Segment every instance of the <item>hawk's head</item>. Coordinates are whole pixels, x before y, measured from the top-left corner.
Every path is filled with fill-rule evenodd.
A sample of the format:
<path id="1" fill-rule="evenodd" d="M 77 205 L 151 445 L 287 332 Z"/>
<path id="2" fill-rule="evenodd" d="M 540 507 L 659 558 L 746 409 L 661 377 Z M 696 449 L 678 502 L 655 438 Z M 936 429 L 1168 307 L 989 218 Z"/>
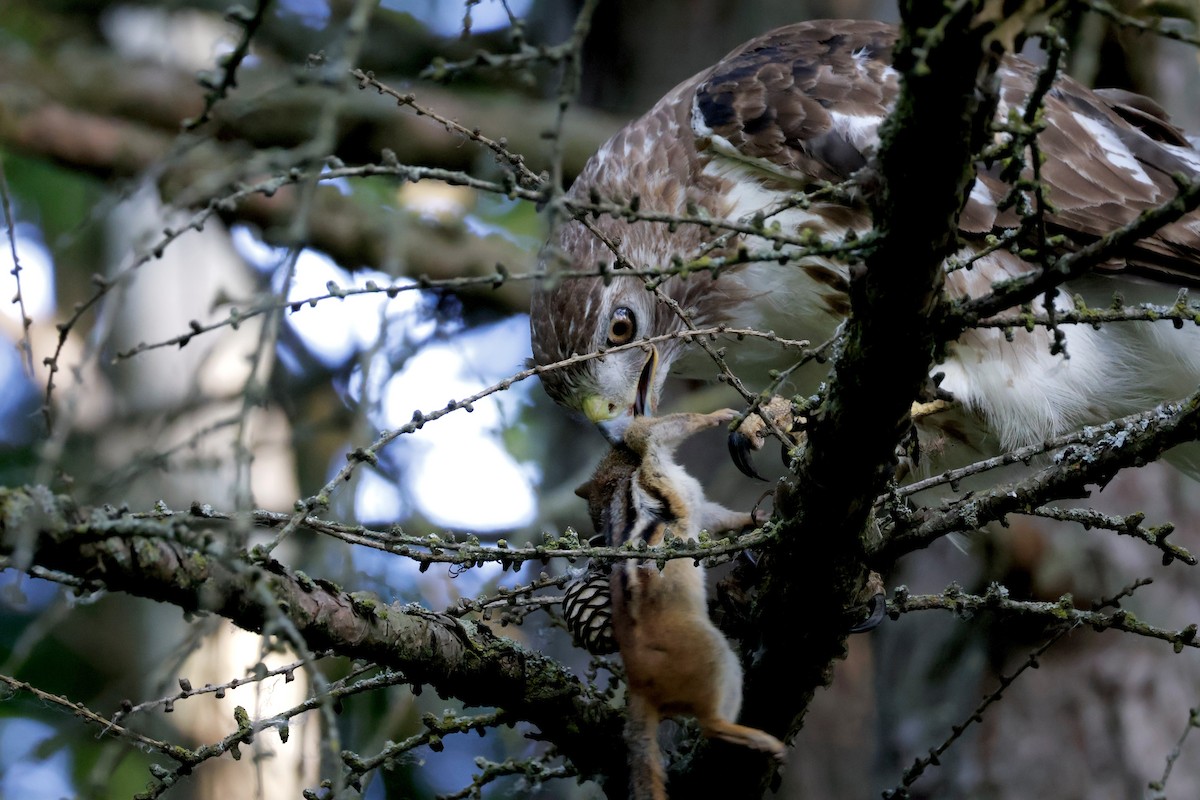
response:
<path id="1" fill-rule="evenodd" d="M 594 279 L 563 279 L 535 293 L 531 314 L 531 335 L 534 361 L 541 365 L 551 364 L 579 355 L 621 347 L 600 357 L 579 361 L 541 375 L 544 388 L 554 401 L 584 414 L 592 422 L 600 425 L 609 438 L 619 438 L 631 416 L 652 413 L 667 373 L 658 371 L 661 348 L 673 353 L 672 342 L 626 347 L 649 335 L 655 326 L 656 300 L 638 277 L 617 275 L 606 284 Z"/>
<path id="2" fill-rule="evenodd" d="M 600 218 L 586 223 L 575 219 L 563 225 L 548 252 L 563 262 L 562 269 L 551 268 L 533 296 L 530 321 L 533 362 L 545 366 L 568 362 L 540 375 L 546 392 L 557 402 L 586 416 L 612 440 L 619 439 L 632 416 L 654 413 L 668 374 L 692 374 L 696 377 L 714 377 L 715 369 L 706 357 L 689 369 L 678 362 L 691 345 L 691 338 L 683 336 L 689 326 L 698 328 L 745 323 L 735 313 L 748 308 L 745 284 L 733 276 L 715 277 L 711 272 L 657 275 L 676 256 L 691 258 L 718 235 L 699 225 L 672 227 L 655 222 Z M 597 170 L 589 167 L 569 196 L 575 198 Z M 607 242 L 621 242 L 619 260 L 608 248 Z M 727 251 L 714 245 L 705 251 L 718 255 Z M 604 275 L 596 276 L 602 264 Z"/>
<path id="3" fill-rule="evenodd" d="M 802 336 L 834 326 L 848 308 L 841 272 L 824 264 L 810 265 L 801 282 L 790 282 L 790 270 L 764 260 L 730 266 L 718 275 L 704 270 L 646 281 L 645 274 L 700 257 L 716 260 L 745 248 L 747 237 L 703 220 L 750 219 L 813 181 L 840 181 L 866 162 L 865 146 L 885 111 L 884 96 L 893 84 L 884 65 L 890 30 L 883 24 L 836 21 L 824 25 L 789 28 L 747 44 L 712 69 L 679 84 L 643 116 L 629 124 L 593 156 L 567 195 L 567 206 L 576 216 L 561 226 L 552 242 L 548 281 L 535 296 L 530 317 L 534 361 L 542 366 L 626 344 L 630 347 L 541 374 L 550 397 L 598 422 L 609 436 L 619 435 L 630 416 L 652 412 L 668 372 L 712 379 L 718 371 L 708 358 L 679 364 L 690 343 L 670 336 L 688 327 L 730 326 L 766 330 L 784 326 Z M 864 211 L 814 202 L 766 223 L 790 226 L 789 231 L 823 234 L 870 227 Z M 568 277 L 559 268 L 593 274 L 589 277 Z M 809 312 L 819 323 L 795 325 Z M 744 347 L 739 349 L 739 371 L 747 367 Z M 599 264 L 607 265 L 612 274 L 595 275 Z M 866 77 L 856 83 L 848 77 L 861 71 Z M 836 101 L 840 110 L 836 115 L 826 108 Z M 643 275 L 621 274 L 630 267 Z"/>

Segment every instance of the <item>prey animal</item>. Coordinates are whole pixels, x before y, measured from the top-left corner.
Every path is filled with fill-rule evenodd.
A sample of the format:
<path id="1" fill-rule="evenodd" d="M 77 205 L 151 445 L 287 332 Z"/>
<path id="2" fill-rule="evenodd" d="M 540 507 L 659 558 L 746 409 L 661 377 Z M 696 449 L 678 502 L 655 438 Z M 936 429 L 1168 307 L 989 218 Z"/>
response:
<path id="1" fill-rule="evenodd" d="M 742 701 L 742 670 L 736 653 L 708 616 L 705 569 L 686 557 L 669 560 L 661 570 L 656 563 L 628 558 L 614 566 L 611 578 L 612 629 L 626 670 L 628 715 L 625 736 L 629 751 L 631 797 L 641 800 L 666 799 L 665 774 L 656 734 L 661 718 L 678 714 L 694 715 L 705 735 L 761 751 L 781 761 L 786 751 L 784 743 L 762 730 L 735 723 Z M 675 447 L 695 432 L 729 423 L 737 413 L 729 408 L 708 414 L 682 413 L 656 417 L 636 417 L 577 494 L 587 500 L 593 524 L 611 546 L 642 542 L 652 547 L 662 545 L 668 536 L 695 542 L 703 529 L 713 532 L 745 528 L 755 524 L 754 514 L 733 511 L 706 499 L 701 484 L 674 460 Z"/>

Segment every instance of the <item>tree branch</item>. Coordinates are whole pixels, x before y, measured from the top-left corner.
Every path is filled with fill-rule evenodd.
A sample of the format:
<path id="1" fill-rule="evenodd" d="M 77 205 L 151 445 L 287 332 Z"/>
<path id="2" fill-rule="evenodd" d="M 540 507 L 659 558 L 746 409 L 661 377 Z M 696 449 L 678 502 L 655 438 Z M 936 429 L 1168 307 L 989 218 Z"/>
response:
<path id="1" fill-rule="evenodd" d="M 867 549 L 872 564 L 883 565 L 892 563 L 903 554 L 925 547 L 951 532 L 972 531 L 1009 513 L 1028 513 L 1052 499 L 1086 496 L 1088 485 L 1105 485 L 1119 470 L 1132 466 L 1142 466 L 1155 460 L 1169 448 L 1200 437 L 1200 395 L 1200 391 L 1179 403 L 1165 404 L 1145 413 L 1091 428 L 1081 444 L 1066 447 L 1053 464 L 1016 483 L 1002 485 L 958 500 L 941 509 L 924 509 L 899 520 L 879 545 Z M 1180 558 L 1186 561 L 1191 557 L 1164 550 L 1164 559 Z"/>
<path id="2" fill-rule="evenodd" d="M 910 406 L 926 379 L 937 342 L 935 320 L 940 304 L 944 258 L 953 252 L 957 238 L 957 219 L 974 174 L 974 156 L 982 146 L 995 101 L 993 77 L 1000 55 L 984 46 L 993 25 L 975 23 L 976 4 L 961 3 L 948 13 L 942 4 L 901 3 L 904 26 L 893 59 L 903 78 L 895 108 L 881 132 L 882 146 L 876 167 L 879 189 L 871 199 L 878 239 L 864 266 L 851 268 L 852 315 L 845 325 L 845 345 L 835 360 L 830 390 L 814 417 L 795 479 L 783 482 L 776 494 L 776 510 L 783 518 L 779 539 L 766 551 L 765 571 L 755 608 L 761 617 L 744 649 L 756 656 L 747 673 L 742 720 L 747 724 L 791 737 L 799 727 L 816 688 L 829 682 L 833 661 L 845 654 L 845 637 L 853 622 L 846 610 L 854 607 L 867 579 L 864 538 L 873 503 L 893 471 L 895 447 L 908 427 Z M 729 758 L 699 760 L 684 790 L 750 797 L 762 791 L 770 767 L 756 754 L 738 753 Z"/>
<path id="3" fill-rule="evenodd" d="M 445 697 L 456 697 L 470 705 L 500 707 L 531 722 L 584 774 L 621 774 L 625 768 L 620 715 L 556 661 L 493 633 L 487 626 L 415 606 L 385 605 L 369 593 L 349 593 L 326 581 L 314 580 L 271 559 L 256 564 L 243 554 L 218 554 L 204 544 L 212 521 L 199 517 L 194 525 L 178 520 L 137 519 L 118 512 L 80 508 L 42 487 L 0 488 L 0 552 L 11 555 L 17 564 L 34 565 L 72 575 L 91 584 L 174 605 L 187 612 L 213 612 L 252 632 L 272 631 L 281 616 L 302 635 L 310 650 L 327 650 L 401 671 L 412 685 L 428 684 Z"/>
<path id="4" fill-rule="evenodd" d="M 60 52 L 60 63 L 44 64 L 9 50 L 0 51 L 0 146 L 109 179 L 129 179 L 154 171 L 165 202 L 195 208 L 226 197 L 237 182 L 250 184 L 294 166 L 279 149 L 300 146 L 313 129 L 322 106 L 320 93 L 264 68 L 239 71 L 239 88 L 212 110 L 214 135 L 197 146 L 176 137 L 185 121 L 204 111 L 204 92 L 190 75 L 154 64 L 130 62 L 98 49 L 74 48 Z M 303 244 L 322 250 L 348 269 L 367 267 L 434 279 L 494 273 L 497 262 L 516 272 L 532 268 L 533 253 L 498 236 L 478 236 L 450 225 L 434 224 L 390 206 L 362 203 L 330 187 L 319 189 L 302 228 L 309 235 Z M 338 144 L 332 155 L 350 163 L 402 162 L 466 174 L 480 170 L 480 147 L 464 145 L 463 136 L 372 93 L 360 92 L 342 96 Z M 493 92 L 480 97 L 423 84 L 418 91 L 421 103 L 469 129 L 478 127 L 507 140 L 510 151 L 522 153 L 534 171 L 547 167 L 548 148 L 540 134 L 557 115 L 558 104 Z M 268 241 L 292 245 L 284 236 L 298 210 L 293 189 L 286 187 L 272 194 L 252 194 L 235 204 L 221 204 L 223 219 L 259 226 Z M 617 128 L 619 121 L 598 112 L 575 109 L 563 129 L 564 170 L 568 178 L 579 172 L 586 159 Z M 528 287 L 514 284 L 486 294 L 489 302 L 515 311 L 529 308 Z"/>
<path id="5" fill-rule="evenodd" d="M 36 62 L 17 49 L 0 50 L 0 142 L 34 155 L 45 155 L 75 165 L 56 142 L 14 136 L 12 127 L 44 106 L 57 105 L 73 113 L 111 119 L 112 123 L 144 128 L 173 138 L 186 122 L 204 111 L 204 89 L 186 72 L 159 65 L 120 58 L 105 50 L 75 47 L 62 49 L 53 63 Z M 340 140 L 332 154 L 351 164 L 379 161 L 384 147 L 392 150 L 400 161 L 457 170 L 477 169 L 479 150 L 462 146 L 462 137 L 449 135 L 438 123 L 398 107 L 387 98 L 363 92 L 343 95 L 339 121 Z M 222 141 L 245 141 L 260 149 L 293 147 L 307 140 L 321 111 L 321 96 L 309 84 L 266 67 L 238 71 L 238 88 L 212 110 L 213 136 Z M 505 137 L 510 150 L 522 154 L 535 172 L 549 167 L 549 149 L 541 134 L 554 122 L 559 103 L 493 90 L 485 93 L 459 92 L 424 83 L 411 89 L 423 105 L 469 129 L 479 127 L 494 138 Z M 562 132 L 564 172 L 568 179 L 576 175 L 591 154 L 619 127 L 623 120 L 589 109 L 573 109 Z M 159 153 L 147 153 L 141 163 L 149 166 Z M 84 162 L 80 166 L 95 170 L 98 164 Z M 123 168 L 138 171 L 138 165 L 128 164 Z"/>

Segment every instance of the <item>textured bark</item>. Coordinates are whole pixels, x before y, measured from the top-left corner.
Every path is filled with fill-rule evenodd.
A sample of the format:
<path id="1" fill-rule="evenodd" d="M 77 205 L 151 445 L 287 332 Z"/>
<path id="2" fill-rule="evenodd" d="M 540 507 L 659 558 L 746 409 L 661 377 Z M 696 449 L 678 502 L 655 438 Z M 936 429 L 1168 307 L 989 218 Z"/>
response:
<path id="1" fill-rule="evenodd" d="M 1064 451 L 1062 459 L 1017 482 L 974 493 L 969 497 L 938 510 L 924 509 L 897 523 L 883 542 L 869 549 L 870 559 L 881 567 L 892 564 L 903 555 L 927 546 L 950 533 L 975 530 L 988 523 L 1004 519 L 1007 514 L 1027 512 L 1054 499 L 1087 496 L 1089 485 L 1105 486 L 1121 469 L 1140 467 L 1157 460 L 1167 450 L 1176 445 L 1196 440 L 1200 434 L 1200 394 L 1195 394 L 1178 404 L 1166 404 L 1151 412 L 1136 416 L 1137 422 L 1117 421 L 1096 427 L 1094 439 L 1090 446 Z M 1169 560 L 1175 557 L 1165 541 L 1159 545 Z"/>
<path id="2" fill-rule="evenodd" d="M 894 60 L 904 77 L 896 108 L 883 131 L 877 191 L 872 200 L 876 226 L 883 238 L 866 263 L 852 272 L 852 310 L 845 349 L 835 363 L 830 390 L 809 431 L 809 442 L 797 476 L 776 493 L 777 509 L 783 517 L 778 543 L 766 552 L 765 578 L 758 588 L 756 638 L 743 646 L 754 655 L 747 676 L 742 722 L 793 738 L 818 687 L 829 684 L 834 660 L 844 657 L 846 633 L 853 623 L 844 610 L 855 606 L 866 580 L 865 537 L 872 505 L 894 469 L 895 448 L 908 426 L 908 412 L 932 364 L 942 278 L 941 262 L 954 248 L 958 215 L 973 176 L 973 158 L 994 105 L 979 89 L 988 86 L 1000 57 L 984 48 L 987 27 L 973 27 L 971 3 L 946 24 L 948 33 L 923 54 L 929 69 L 918 69 L 915 31 L 935 26 L 944 11 L 940 4 L 917 3 L 903 9 L 904 29 Z M 692 790 L 702 786 L 724 796 L 754 796 L 771 774 L 764 759 L 738 752 L 729 759 L 701 759 L 686 779 Z"/>
<path id="3" fill-rule="evenodd" d="M 107 509 L 76 508 L 66 497 L 56 496 L 42 486 L 17 489 L 0 488 L 0 551 L 20 564 L 68 574 L 90 584 L 177 606 L 187 612 L 213 612 L 252 632 L 277 631 L 285 620 L 312 651 L 328 650 L 402 671 L 413 685 L 430 684 L 442 697 L 456 697 L 470 705 L 500 707 L 536 725 L 584 774 L 622 774 L 625 765 L 620 716 L 611 706 L 589 697 L 586 686 L 554 660 L 493 633 L 487 626 L 414 606 L 386 605 L 372 594 L 347 592 L 331 583 L 310 578 L 270 559 L 259 562 L 243 553 L 218 553 L 212 548 L 207 519 L 137 518 Z"/>

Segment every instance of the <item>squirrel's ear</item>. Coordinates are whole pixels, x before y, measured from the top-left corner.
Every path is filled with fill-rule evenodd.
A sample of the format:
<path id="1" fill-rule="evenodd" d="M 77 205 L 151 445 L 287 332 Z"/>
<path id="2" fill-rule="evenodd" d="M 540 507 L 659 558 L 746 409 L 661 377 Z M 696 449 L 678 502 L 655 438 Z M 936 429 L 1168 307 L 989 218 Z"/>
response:
<path id="1" fill-rule="evenodd" d="M 574 492 L 577 496 L 588 501 L 593 491 L 593 481 L 589 480 L 575 489 Z"/>

